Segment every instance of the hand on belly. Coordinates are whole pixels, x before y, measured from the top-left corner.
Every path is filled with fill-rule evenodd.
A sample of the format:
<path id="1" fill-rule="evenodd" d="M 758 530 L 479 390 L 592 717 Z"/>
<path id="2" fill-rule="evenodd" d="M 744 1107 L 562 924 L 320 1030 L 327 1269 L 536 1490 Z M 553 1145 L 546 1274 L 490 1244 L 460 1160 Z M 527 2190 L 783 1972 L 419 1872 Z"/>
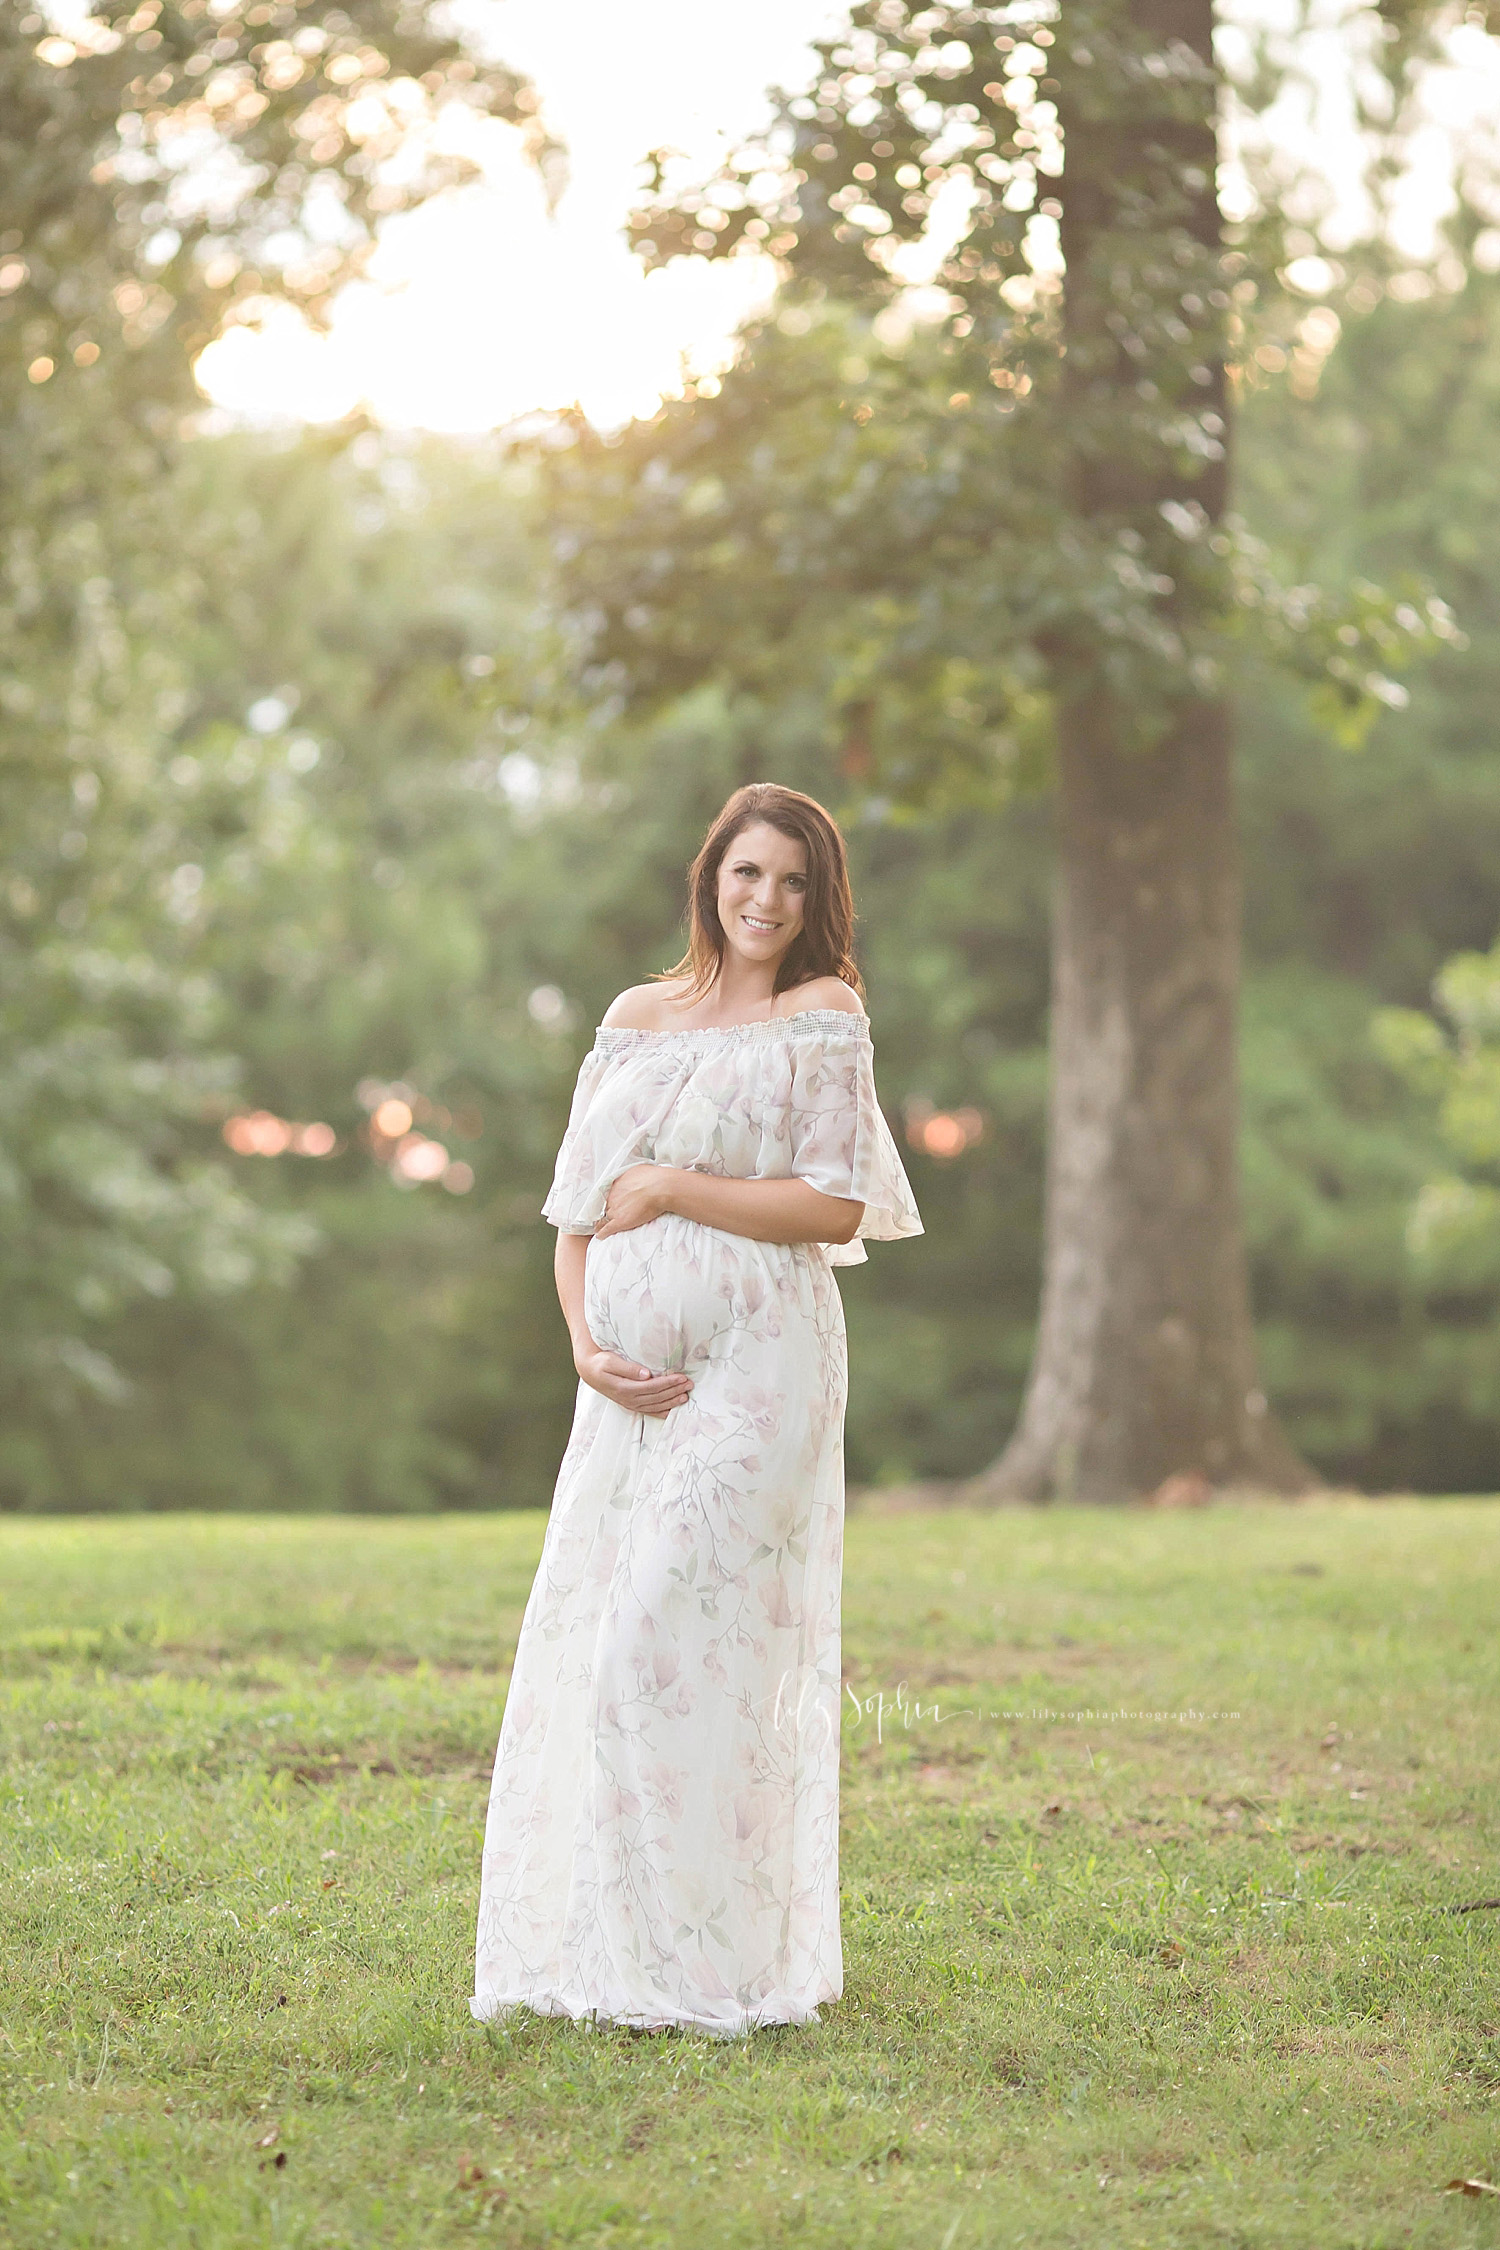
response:
<path id="1" fill-rule="evenodd" d="M 663 1419 L 672 1409 L 685 1403 L 692 1391 L 692 1380 L 681 1370 L 657 1372 L 597 1345 L 576 1355 L 575 1362 L 581 1381 L 627 1410 L 650 1418 Z"/>
<path id="2" fill-rule="evenodd" d="M 667 1210 L 666 1191 L 668 1168 L 649 1163 L 640 1163 L 627 1168 L 611 1184 L 606 1193 L 605 1209 L 595 1233 L 595 1240 L 635 1230 L 663 1216 Z"/>

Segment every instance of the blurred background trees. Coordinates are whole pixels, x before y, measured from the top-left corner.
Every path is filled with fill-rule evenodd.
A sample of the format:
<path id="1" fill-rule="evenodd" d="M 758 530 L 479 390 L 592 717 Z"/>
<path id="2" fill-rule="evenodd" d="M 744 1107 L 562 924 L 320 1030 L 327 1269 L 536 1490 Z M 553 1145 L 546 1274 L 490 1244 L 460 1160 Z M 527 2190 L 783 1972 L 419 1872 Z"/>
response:
<path id="1" fill-rule="evenodd" d="M 0 596 L 7 920 L 0 946 L 4 1156 L 0 1169 L 0 1489 L 52 1504 L 78 1496 L 73 1454 L 93 1411 L 126 1407 L 135 1379 L 102 1339 L 149 1323 L 151 1307 L 217 1300 L 286 1276 L 316 1240 L 308 1221 L 243 1191 L 213 1134 L 241 1068 L 232 992 L 197 932 L 199 894 L 222 860 L 259 899 L 258 945 L 275 900 L 260 878 L 298 853 L 301 808 L 216 757 L 214 651 L 191 647 L 199 628 L 236 632 L 228 557 L 259 530 L 252 511 L 209 507 L 182 459 L 183 416 L 198 405 L 192 361 L 235 308 L 248 314 L 270 294 L 318 312 L 359 263 L 377 221 L 463 176 L 426 130 L 439 102 L 458 100 L 529 125 L 530 92 L 503 67 L 478 67 L 452 35 L 394 0 L 210 10 L 204 0 L 101 7 L 66 35 L 40 9 L 0 15 Z M 206 819 L 194 803 L 199 766 L 217 801 Z"/>
<path id="2" fill-rule="evenodd" d="M 121 54 L 157 29 L 190 91 L 213 32 L 188 9 L 151 17 L 92 62 L 36 63 L 37 31 L 13 39 L 4 66 L 37 113 L 6 164 L 63 146 L 0 271 L 11 434 L 0 453 L 6 642 L 0 688 L 6 853 L 0 924 L 0 1506 L 390 1507 L 538 1503 L 548 1492 L 574 1388 L 537 1213 L 579 1057 L 612 992 L 673 957 L 683 866 L 728 788 L 766 773 L 814 791 L 849 821 L 882 1086 L 929 1225 L 920 1245 L 845 1277 L 855 1368 L 849 1463 L 855 1481 L 972 1476 L 996 1455 L 1019 1411 L 1038 1297 L 1053 837 L 1045 683 L 1015 655 L 984 664 L 955 647 L 1015 649 L 1002 605 L 1037 599 L 1036 489 L 1023 456 L 993 491 L 947 344 L 829 296 L 783 304 L 749 341 L 734 379 L 606 446 L 563 423 L 538 447 L 394 437 L 360 425 L 298 436 L 193 433 L 187 363 L 224 293 L 244 287 L 251 227 L 164 243 L 159 180 L 116 236 L 90 202 L 118 122 L 176 98 Z M 1238 448 L 1248 564 L 1269 588 L 1429 586 L 1453 609 L 1467 642 L 1400 625 L 1419 658 L 1358 745 L 1337 746 L 1294 671 L 1247 644 L 1239 688 L 1247 968 L 1242 1031 L 1244 1211 L 1263 1381 L 1295 1445 L 1326 1474 L 1371 1485 L 1493 1489 L 1500 1481 L 1500 1243 L 1493 1065 L 1500 884 L 1500 521 L 1486 464 L 1500 455 L 1500 288 L 1456 224 L 1459 276 L 1391 275 L 1372 255 L 1306 297 L 1272 286 L 1246 318 Z M 650 619 L 599 606 L 652 671 L 650 700 L 621 701 L 610 648 L 579 634 L 579 573 L 612 582 L 644 545 L 619 508 L 653 457 L 661 508 Z M 451 46 L 401 60 L 384 17 L 347 10 L 312 59 L 390 53 L 392 78 L 463 62 Z M 953 630 L 965 553 L 1000 538 L 982 613 Z M 790 556 L 788 571 L 721 572 L 726 538 Z M 231 71 L 266 73 L 274 24 L 248 20 Z M 709 678 L 676 624 L 733 649 L 736 676 Z M 1319 678 L 1349 645 L 1308 596 Z M 1374 601 L 1350 659 L 1362 677 L 1379 657 Z M 363 146 L 330 131 L 321 164 L 338 172 Z M 529 116 L 515 79 L 496 73 L 491 98 Z"/>

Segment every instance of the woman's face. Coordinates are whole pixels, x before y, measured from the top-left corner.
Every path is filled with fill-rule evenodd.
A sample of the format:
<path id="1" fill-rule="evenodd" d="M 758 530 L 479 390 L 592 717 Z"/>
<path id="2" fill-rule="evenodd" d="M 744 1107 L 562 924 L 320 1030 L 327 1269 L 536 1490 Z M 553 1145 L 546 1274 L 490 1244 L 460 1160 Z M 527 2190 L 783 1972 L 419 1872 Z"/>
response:
<path id="1" fill-rule="evenodd" d="M 775 966 L 803 929 L 807 881 L 807 857 L 804 845 L 761 821 L 744 828 L 734 839 L 718 866 L 717 911 L 729 948 L 748 965 Z"/>

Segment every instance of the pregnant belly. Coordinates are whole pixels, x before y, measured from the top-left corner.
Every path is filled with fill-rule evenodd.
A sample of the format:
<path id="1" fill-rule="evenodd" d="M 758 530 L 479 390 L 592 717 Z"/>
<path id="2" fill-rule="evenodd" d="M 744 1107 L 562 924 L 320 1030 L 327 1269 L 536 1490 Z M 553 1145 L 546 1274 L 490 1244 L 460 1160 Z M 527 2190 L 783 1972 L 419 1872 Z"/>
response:
<path id="1" fill-rule="evenodd" d="M 799 1295 L 791 1271 L 800 1254 L 787 1246 L 754 1243 L 669 1214 L 626 1233 L 591 1240 L 586 1259 L 585 1302 L 590 1332 L 598 1344 L 656 1372 L 688 1366 L 708 1358 L 717 1339 L 731 1328 L 778 1333 Z"/>

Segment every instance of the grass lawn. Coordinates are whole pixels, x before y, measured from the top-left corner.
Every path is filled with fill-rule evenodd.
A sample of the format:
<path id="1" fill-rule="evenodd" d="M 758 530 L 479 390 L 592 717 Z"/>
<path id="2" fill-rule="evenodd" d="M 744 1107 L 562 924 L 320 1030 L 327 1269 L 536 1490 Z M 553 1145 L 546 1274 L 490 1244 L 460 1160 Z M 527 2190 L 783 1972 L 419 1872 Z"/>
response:
<path id="1" fill-rule="evenodd" d="M 1500 1894 L 1500 1505 L 1326 1501 L 1291 1509 L 858 1516 L 849 1528 L 844 1866 L 846 1996 L 821 2025 L 724 2044 L 528 2021 L 478 2028 L 467 2013 L 481 1818 L 509 1658 L 542 1531 L 542 1518 L 0 1520 L 0 2242 L 154 2249 L 543 2243 L 978 2250 L 979 2245 L 1500 2245 L 1500 2196 L 1440 2193 L 1457 2175 L 1500 2182 L 1500 1911 L 1444 1911 Z"/>

